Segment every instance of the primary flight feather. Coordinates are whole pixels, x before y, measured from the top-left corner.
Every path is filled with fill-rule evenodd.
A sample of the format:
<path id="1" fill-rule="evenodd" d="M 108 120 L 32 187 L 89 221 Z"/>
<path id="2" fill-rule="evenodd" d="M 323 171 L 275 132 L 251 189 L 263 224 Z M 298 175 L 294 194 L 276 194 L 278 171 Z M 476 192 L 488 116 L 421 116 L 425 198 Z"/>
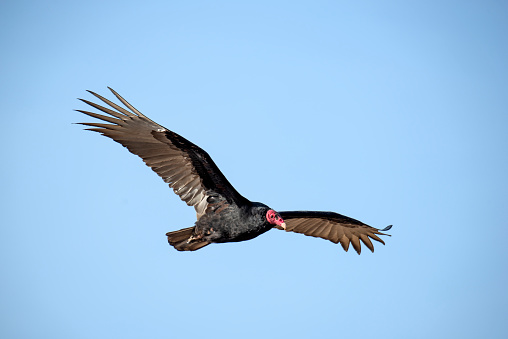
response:
<path id="1" fill-rule="evenodd" d="M 87 91 L 111 108 L 105 107 L 84 99 L 82 101 L 107 115 L 81 110 L 77 111 L 108 123 L 79 123 L 91 127 L 86 129 L 98 132 L 125 146 L 130 152 L 137 155 L 168 184 L 181 199 L 196 210 L 197 220 L 194 226 L 167 233 L 168 243 L 180 251 L 194 251 L 212 243 L 234 242 L 252 239 L 273 228 L 300 233 L 329 240 L 341 244 L 346 252 L 351 244 L 360 255 L 362 241 L 371 251 L 375 251 L 370 238 L 385 244 L 377 235 L 387 235 L 381 232 L 389 230 L 391 226 L 378 230 L 359 221 L 334 212 L 301 211 L 277 212 L 264 204 L 250 201 L 237 192 L 222 173 L 207 152 L 178 134 L 154 122 L 138 111 L 110 87 L 109 89 L 125 107 L 120 106 L 93 92 Z"/>

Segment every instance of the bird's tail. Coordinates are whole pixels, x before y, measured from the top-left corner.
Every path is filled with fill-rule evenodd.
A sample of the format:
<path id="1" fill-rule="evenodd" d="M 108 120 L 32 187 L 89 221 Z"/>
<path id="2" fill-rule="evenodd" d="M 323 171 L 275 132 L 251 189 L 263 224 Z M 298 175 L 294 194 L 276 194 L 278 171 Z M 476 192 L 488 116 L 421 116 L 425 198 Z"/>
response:
<path id="1" fill-rule="evenodd" d="M 185 228 L 180 230 L 175 231 L 166 233 L 168 240 L 169 244 L 179 251 L 194 251 L 199 249 L 209 244 L 209 241 L 194 239 L 189 242 L 189 240 L 193 234 L 194 227 Z"/>

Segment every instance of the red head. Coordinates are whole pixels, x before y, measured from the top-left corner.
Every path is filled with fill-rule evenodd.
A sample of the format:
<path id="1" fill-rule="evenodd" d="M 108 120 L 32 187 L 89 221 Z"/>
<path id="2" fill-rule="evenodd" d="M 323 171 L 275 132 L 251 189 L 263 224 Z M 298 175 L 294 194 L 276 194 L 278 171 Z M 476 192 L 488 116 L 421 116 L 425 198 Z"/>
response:
<path id="1" fill-rule="evenodd" d="M 271 209 L 267 211 L 266 216 L 267 221 L 271 224 L 279 226 L 283 228 L 284 229 L 286 229 L 286 225 L 284 221 L 279 214 L 275 211 Z"/>

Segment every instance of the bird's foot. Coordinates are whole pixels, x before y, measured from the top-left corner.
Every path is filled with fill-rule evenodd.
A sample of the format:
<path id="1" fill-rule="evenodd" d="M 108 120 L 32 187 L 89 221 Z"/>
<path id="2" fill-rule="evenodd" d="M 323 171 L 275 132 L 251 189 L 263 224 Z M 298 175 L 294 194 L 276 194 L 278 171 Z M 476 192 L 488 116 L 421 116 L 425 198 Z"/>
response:
<path id="1" fill-rule="evenodd" d="M 187 241 L 187 243 L 190 243 L 194 241 L 199 240 L 204 237 L 202 236 L 204 235 L 200 234 L 198 235 L 193 235 L 190 237 L 189 238 Z"/>
<path id="2" fill-rule="evenodd" d="M 194 234 L 190 236 L 186 243 L 190 243 L 196 241 L 202 240 L 202 239 L 205 235 L 208 236 L 214 232 L 214 231 L 213 227 L 209 229 L 204 231 L 200 230 L 198 234 Z"/>

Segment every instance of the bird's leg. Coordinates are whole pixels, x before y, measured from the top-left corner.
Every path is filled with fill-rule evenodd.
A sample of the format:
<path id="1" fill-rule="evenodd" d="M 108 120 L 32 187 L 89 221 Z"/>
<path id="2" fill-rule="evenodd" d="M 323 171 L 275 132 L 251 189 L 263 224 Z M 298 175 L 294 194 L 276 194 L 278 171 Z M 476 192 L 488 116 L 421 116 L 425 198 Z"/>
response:
<path id="1" fill-rule="evenodd" d="M 196 241 L 202 239 L 204 235 L 203 234 L 201 231 L 199 234 L 195 234 L 191 235 L 187 241 L 187 243 L 192 243 L 190 242 Z"/>
<path id="2" fill-rule="evenodd" d="M 209 229 L 204 231 L 201 231 L 197 234 L 193 234 L 187 241 L 187 243 L 190 243 L 197 240 L 201 240 L 206 234 L 207 236 L 214 232 L 214 231 L 213 227 Z"/>

